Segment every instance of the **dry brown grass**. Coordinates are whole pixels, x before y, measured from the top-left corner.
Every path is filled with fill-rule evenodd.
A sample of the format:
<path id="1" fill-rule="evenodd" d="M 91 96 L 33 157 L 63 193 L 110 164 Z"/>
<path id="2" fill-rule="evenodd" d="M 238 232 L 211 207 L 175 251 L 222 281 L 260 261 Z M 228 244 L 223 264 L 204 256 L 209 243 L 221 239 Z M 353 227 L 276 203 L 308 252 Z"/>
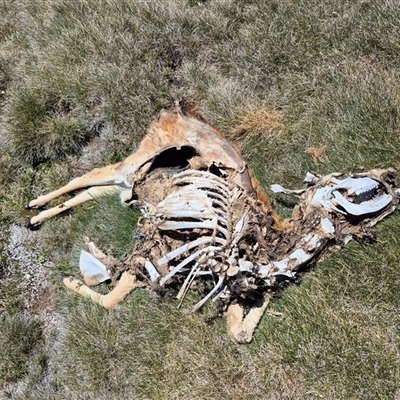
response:
<path id="1" fill-rule="evenodd" d="M 232 129 L 229 132 L 229 137 L 233 140 L 243 145 L 243 142 L 249 141 L 254 137 L 260 136 L 266 140 L 278 137 L 283 134 L 285 129 L 284 120 L 282 112 L 277 111 L 265 106 L 257 108 L 253 107 L 240 110 L 233 120 L 234 122 Z"/>

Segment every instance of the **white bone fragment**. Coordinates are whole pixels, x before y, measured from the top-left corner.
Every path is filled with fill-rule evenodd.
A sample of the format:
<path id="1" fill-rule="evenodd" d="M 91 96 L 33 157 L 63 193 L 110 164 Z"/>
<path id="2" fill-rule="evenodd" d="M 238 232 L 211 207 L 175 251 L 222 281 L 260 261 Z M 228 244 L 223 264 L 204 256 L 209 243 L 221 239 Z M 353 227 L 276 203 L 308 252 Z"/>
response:
<path id="1" fill-rule="evenodd" d="M 148 260 L 146 260 L 145 264 L 145 268 L 149 274 L 151 281 L 154 282 L 161 276 L 158 272 L 157 270 L 152 263 Z"/>
<path id="2" fill-rule="evenodd" d="M 303 181 L 303 183 L 308 184 L 316 184 L 320 179 L 315 175 L 311 173 L 307 172 L 305 177 Z"/>
<path id="3" fill-rule="evenodd" d="M 243 235 L 243 232 L 247 226 L 249 221 L 249 209 L 247 208 L 244 212 L 244 214 L 240 220 L 238 222 L 235 227 L 235 229 L 233 235 L 233 239 L 231 244 L 232 246 L 236 246 L 238 242 L 239 242 Z"/>
<path id="4" fill-rule="evenodd" d="M 272 276 L 276 276 L 281 275 L 291 278 L 293 277 L 293 273 L 288 267 L 289 258 L 286 258 L 280 261 L 274 262 L 273 263 L 274 267 L 278 268 L 278 271 L 272 273 Z"/>
<path id="5" fill-rule="evenodd" d="M 227 271 L 227 276 L 231 277 L 234 276 L 238 274 L 240 270 L 239 266 L 230 266 Z"/>
<path id="6" fill-rule="evenodd" d="M 344 240 L 344 245 L 347 245 L 352 239 L 353 241 L 353 236 L 351 235 L 347 235 Z"/>
<path id="7" fill-rule="evenodd" d="M 186 195 L 177 191 L 168 196 L 156 206 L 156 213 L 162 215 L 165 219 L 172 218 L 194 218 L 203 219 L 212 218 L 216 215 L 213 207 L 212 200 L 208 198 L 205 192 L 191 193 Z"/>
<path id="8" fill-rule="evenodd" d="M 219 298 L 223 300 L 228 299 L 230 298 L 231 293 L 228 289 L 227 286 L 225 286 L 212 301 L 214 301 L 218 299 Z"/>
<path id="9" fill-rule="evenodd" d="M 218 263 L 216 260 L 211 258 L 212 259 L 209 259 L 208 263 L 210 266 L 210 267 L 214 268 Z"/>
<path id="10" fill-rule="evenodd" d="M 221 291 L 210 301 L 214 302 L 218 300 L 219 298 L 223 297 L 224 293 L 225 292 Z"/>
<path id="11" fill-rule="evenodd" d="M 194 273 L 195 276 L 199 276 L 212 275 L 213 273 L 212 271 L 206 270 L 199 270 Z M 182 268 L 180 271 L 180 273 L 191 273 L 189 272 L 193 270 L 192 269 L 186 268 Z"/>
<path id="12" fill-rule="evenodd" d="M 229 257 L 227 261 L 228 261 L 228 263 L 231 267 L 236 265 L 237 264 L 237 260 L 236 258 L 231 256 L 232 257 Z"/>
<path id="13" fill-rule="evenodd" d="M 89 249 L 89 251 L 92 255 L 98 259 L 102 259 L 107 257 L 95 244 L 93 241 L 89 241 L 91 240 L 87 237 L 85 237 L 84 240 Z"/>
<path id="14" fill-rule="evenodd" d="M 152 165 L 155 158 L 154 156 L 150 161 L 146 163 L 139 169 L 140 173 L 144 173 L 143 174 L 147 173 L 150 169 Z"/>
<path id="15" fill-rule="evenodd" d="M 334 190 L 333 195 L 335 199 L 334 203 L 343 207 L 349 214 L 357 216 L 368 214 L 372 214 L 380 211 L 389 205 L 392 201 L 392 197 L 390 194 L 386 194 L 365 202 L 359 204 L 355 204 L 350 202 L 346 200 L 340 192 Z"/>
<path id="16" fill-rule="evenodd" d="M 214 272 L 215 273 L 219 273 L 222 269 L 222 268 L 221 264 L 219 264 L 214 267 L 212 267 Z"/>
<path id="17" fill-rule="evenodd" d="M 213 289 L 199 302 L 193 307 L 192 311 L 193 313 L 195 312 L 204 305 L 213 294 L 220 288 L 224 281 L 224 278 L 221 276 L 219 276 L 219 279 L 217 283 Z"/>
<path id="18" fill-rule="evenodd" d="M 278 184 L 274 184 L 269 188 L 275 193 L 284 193 L 284 194 L 297 196 L 302 194 L 307 190 L 305 189 L 294 190 L 286 189 Z"/>
<path id="19" fill-rule="evenodd" d="M 198 177 L 205 178 L 219 183 L 220 185 L 227 186 L 227 184 L 225 180 L 207 171 L 195 170 L 185 170 L 174 174 L 174 178 L 176 179 L 181 178 L 187 178 L 189 182 L 192 182 L 192 179 Z"/>
<path id="20" fill-rule="evenodd" d="M 227 239 L 229 236 L 228 230 L 222 227 L 217 224 L 217 219 L 213 220 L 209 220 L 200 222 L 192 221 L 166 221 L 158 225 L 158 228 L 162 230 L 170 230 L 191 229 L 200 228 L 205 229 L 209 229 L 221 232 Z"/>
<path id="21" fill-rule="evenodd" d="M 229 227 L 230 225 L 231 224 L 227 221 L 229 220 L 227 220 L 219 215 L 218 214 L 217 221 L 218 219 L 218 223 L 221 229 L 221 223 L 226 226 Z"/>
<path id="22" fill-rule="evenodd" d="M 258 273 L 261 278 L 266 278 L 270 276 L 270 272 L 273 267 L 272 263 L 267 265 L 263 265 L 259 266 Z"/>
<path id="23" fill-rule="evenodd" d="M 239 250 L 237 246 L 234 246 L 231 251 L 231 256 L 236 257 L 240 256 L 239 255 Z"/>
<path id="24" fill-rule="evenodd" d="M 214 191 L 210 191 L 210 190 L 206 192 L 208 196 L 209 197 L 213 199 L 218 199 L 221 203 L 225 205 L 226 209 L 228 209 L 229 205 L 229 198 L 218 193 Z"/>
<path id="25" fill-rule="evenodd" d="M 321 241 L 317 234 L 312 235 L 310 234 L 309 234 L 302 238 L 301 242 L 305 244 L 306 244 L 307 250 L 311 251 L 317 248 L 321 245 Z"/>
<path id="26" fill-rule="evenodd" d="M 213 189 L 218 191 L 225 195 L 229 195 L 229 191 L 225 181 L 221 183 L 207 178 L 199 177 L 192 177 L 190 178 L 178 179 L 174 179 L 173 183 L 176 185 L 185 184 L 186 182 L 187 186 L 186 187 L 190 190 L 197 189 L 195 190 L 202 189 Z"/>
<path id="27" fill-rule="evenodd" d="M 204 220 L 216 217 L 216 214 L 214 211 L 211 213 L 205 208 L 197 210 L 192 209 L 192 210 L 182 207 L 185 206 L 181 203 L 177 203 L 168 205 L 168 207 L 166 207 L 164 212 L 158 213 L 158 215 L 162 216 L 165 220 L 172 219 L 180 219 L 185 220 L 191 219 Z M 159 209 L 156 211 L 163 211 L 162 209 L 160 210 Z"/>
<path id="28" fill-rule="evenodd" d="M 272 262 L 272 263 L 274 267 L 278 268 L 278 272 L 282 272 L 287 270 L 287 269 L 289 258 L 286 258 L 280 261 L 278 261 Z"/>
<path id="29" fill-rule="evenodd" d="M 349 195 L 355 194 L 358 195 L 373 190 L 379 186 L 378 182 L 368 177 L 360 178 L 348 178 L 341 180 L 332 177 L 330 181 L 336 185 L 332 187 L 328 186 L 317 189 L 310 203 L 315 206 L 321 206 L 329 210 L 334 210 L 340 213 L 358 216 L 376 213 L 382 210 L 390 204 L 394 198 L 389 194 L 385 194 L 357 204 L 348 201 L 339 191 L 339 189 L 345 189 Z M 337 208 L 340 205 L 342 209 Z"/>
<path id="30" fill-rule="evenodd" d="M 310 254 L 305 252 L 302 248 L 299 248 L 289 255 L 289 259 L 292 260 L 296 260 L 295 262 L 295 266 L 301 265 L 302 264 L 307 261 L 311 258 L 311 255 Z"/>
<path id="31" fill-rule="evenodd" d="M 222 202 L 218 199 L 213 199 L 212 202 L 214 208 L 216 206 L 221 208 L 224 213 L 228 212 L 228 205 Z M 216 213 L 217 212 L 219 211 L 218 208 L 215 208 Z M 210 193 L 212 193 L 211 191 Z"/>
<path id="32" fill-rule="evenodd" d="M 166 262 L 170 261 L 180 255 L 187 251 L 200 245 L 207 244 L 214 241 L 223 245 L 227 245 L 227 242 L 224 238 L 205 236 L 198 239 L 183 245 L 176 249 L 170 252 L 160 259 L 158 260 L 158 264 L 162 264 Z"/>
<path id="33" fill-rule="evenodd" d="M 197 273 L 199 269 L 198 264 L 197 262 L 196 264 L 190 271 L 179 291 L 176 297 L 178 299 L 183 300 L 189 288 L 196 276 L 196 271 Z M 179 308 L 182 302 L 182 300 L 177 307 Z"/>
<path id="34" fill-rule="evenodd" d="M 378 182 L 368 177 L 353 178 L 349 177 L 342 180 L 332 177 L 330 181 L 336 185 L 334 188 L 335 190 L 339 189 L 346 189 L 349 194 L 360 194 L 364 192 L 369 191 L 379 186 Z"/>
<path id="35" fill-rule="evenodd" d="M 238 233 L 242 231 L 247 224 L 248 220 L 248 218 L 249 208 L 246 208 L 241 219 L 238 221 L 235 227 L 234 233 Z"/>
<path id="36" fill-rule="evenodd" d="M 219 250 L 219 248 L 214 246 L 210 246 L 208 247 L 200 250 L 192 254 L 184 260 L 181 262 L 175 267 L 165 276 L 160 280 L 160 286 L 162 286 L 173 276 L 178 272 L 186 265 L 197 258 L 209 251 Z"/>
<path id="37" fill-rule="evenodd" d="M 327 218 L 322 218 L 321 221 L 321 226 L 323 231 L 329 234 L 334 234 L 335 230 L 335 229 L 331 221 Z"/>
<path id="38" fill-rule="evenodd" d="M 239 259 L 239 264 L 241 273 L 242 272 L 252 272 L 254 267 L 252 262 L 241 259 Z"/>
<path id="39" fill-rule="evenodd" d="M 107 280 L 112 279 L 107 271 L 106 266 L 88 252 L 82 250 L 80 257 L 79 266 L 82 274 L 84 278 L 85 283 L 90 286 L 92 285 L 96 285 Z"/>
<path id="40" fill-rule="evenodd" d="M 317 189 L 313 196 L 311 200 L 311 205 L 316 206 L 321 206 L 329 210 L 331 207 L 330 200 L 332 188 L 328 186 L 329 187 L 325 187 Z"/>
<path id="41" fill-rule="evenodd" d="M 275 276 L 287 276 L 289 278 L 294 278 L 296 273 L 289 270 L 286 271 L 279 273 L 272 274 Z"/>
<path id="42" fill-rule="evenodd" d="M 216 222 L 216 220 L 207 220 L 205 221 L 165 221 L 158 225 L 159 229 L 164 230 L 171 230 L 192 229 L 198 228 L 207 229 L 216 229 L 218 226 Z"/>
<path id="43" fill-rule="evenodd" d="M 231 200 L 236 200 L 240 198 L 243 194 L 243 191 L 238 187 L 234 187 L 232 191 L 231 192 Z"/>

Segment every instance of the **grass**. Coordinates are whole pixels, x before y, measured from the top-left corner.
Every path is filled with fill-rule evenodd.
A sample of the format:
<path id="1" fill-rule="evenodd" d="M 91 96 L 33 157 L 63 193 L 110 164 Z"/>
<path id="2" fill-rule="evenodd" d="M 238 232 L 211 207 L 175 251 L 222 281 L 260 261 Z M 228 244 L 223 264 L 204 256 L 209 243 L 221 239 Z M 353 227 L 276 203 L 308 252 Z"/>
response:
<path id="1" fill-rule="evenodd" d="M 41 332 L 41 323 L 33 318 L 26 318 L 19 315 L 10 316 L 8 315 L 2 315 L 0 320 L 1 324 L 1 333 L 0 344 L 3 350 L 0 360 L 0 379 L 3 384 L 17 381 L 27 375 L 29 367 L 36 370 L 32 375 L 35 374 L 37 379 L 40 377 L 46 364 L 46 360 L 38 349 L 43 345 L 43 338 Z"/>
<path id="2" fill-rule="evenodd" d="M 314 0 L 284 1 L 239 0 L 105 1 L 98 2 L 53 0 L 3 0 L 0 5 L 0 171 L 1 253 L 0 338 L 4 355 L 0 363 L 0 387 L 9 398 L 157 399 L 161 398 L 236 399 L 394 399 L 400 397 L 398 287 L 399 219 L 398 212 L 379 225 L 376 244 L 353 243 L 338 253 L 328 256 L 306 275 L 299 286 L 289 286 L 269 308 L 283 316 L 265 316 L 250 346 L 237 346 L 229 341 L 217 307 L 210 306 L 194 318 L 177 309 L 174 300 L 154 301 L 143 291 L 134 292 L 116 311 L 106 311 L 63 291 L 55 278 L 60 273 L 75 273 L 83 236 L 89 236 L 117 257 L 132 248 L 137 215 L 119 206 L 117 197 L 98 200 L 47 223 L 31 237 L 41 254 L 55 264 L 53 286 L 58 299 L 55 314 L 59 320 L 56 346 L 42 328 L 43 317 L 23 309 L 18 284 L 24 271 L 7 276 L 11 262 L 6 254 L 10 224 L 21 223 L 32 215 L 23 206 L 30 199 L 54 189 L 90 169 L 118 161 L 132 152 L 161 108 L 171 108 L 176 99 L 182 99 L 239 146 L 266 191 L 273 182 L 298 189 L 307 170 L 324 175 L 333 171 L 356 172 L 363 169 L 392 167 L 399 171 L 400 105 L 400 54 L 399 9 L 396 0 L 367 0 L 324 2 Z M 295 203 L 269 193 L 278 212 L 288 217 Z M 308 148 L 325 146 L 325 154 L 318 160 L 306 153 Z M 196 302 L 196 292 L 188 301 Z"/>

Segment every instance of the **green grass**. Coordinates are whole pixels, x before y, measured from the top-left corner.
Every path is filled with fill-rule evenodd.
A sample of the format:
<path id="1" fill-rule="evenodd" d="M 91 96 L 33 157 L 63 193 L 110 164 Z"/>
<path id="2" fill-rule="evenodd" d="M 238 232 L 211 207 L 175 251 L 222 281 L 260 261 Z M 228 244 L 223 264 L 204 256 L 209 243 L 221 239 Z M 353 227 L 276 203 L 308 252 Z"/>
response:
<path id="1" fill-rule="evenodd" d="M 171 109 L 176 99 L 182 99 L 238 145 L 266 191 L 272 182 L 299 189 L 305 173 L 357 172 L 362 169 L 400 167 L 400 92 L 398 85 L 400 74 L 400 10 L 396 1 L 367 0 L 324 2 L 313 0 L 226 0 L 121 1 L 5 0 L 0 3 L 0 163 L 1 277 L 10 265 L 6 250 L 10 223 L 21 223 L 35 213 L 24 209 L 25 202 L 57 187 L 93 168 L 118 161 L 132 152 L 162 108 Z M 43 346 L 41 324 L 23 310 L 18 289 L 19 273 L 2 280 L 0 291 L 1 339 L 5 356 L 0 363 L 0 387 L 5 386 L 10 398 L 159 399 L 232 399 L 394 399 L 400 397 L 398 261 L 400 220 L 397 212 L 379 226 L 376 244 L 350 243 L 346 249 L 325 258 L 296 286 L 289 286 L 269 309 L 284 313 L 281 317 L 265 315 L 251 345 L 239 347 L 229 341 L 216 304 L 193 317 L 178 309 L 173 299 L 159 302 L 138 290 L 114 311 L 107 311 L 65 292 L 55 280 L 58 273 L 74 273 L 85 235 L 118 257 L 133 247 L 137 214 L 120 206 L 117 196 L 99 200 L 45 223 L 41 230 L 33 233 L 31 238 L 45 258 L 54 262 L 54 287 L 58 300 L 55 313 L 61 319 L 56 347 Z M 270 194 L 277 211 L 289 217 L 295 202 Z M 325 145 L 325 155 L 317 163 L 305 150 Z M 33 371 L 48 361 L 47 377 Z M 23 344 L 17 331 L 29 339 Z M 196 292 L 187 301 L 195 304 Z"/>
<path id="2" fill-rule="evenodd" d="M 11 316 L 7 315 L 2 315 L 0 319 L 1 332 L 0 337 L 0 344 L 2 349 L 2 353 L 0 357 L 0 380 L 3 384 L 17 381 L 27 375 L 30 367 L 34 371 L 31 375 L 36 375 L 36 380 L 40 377 L 46 365 L 46 358 L 40 348 L 43 346 L 43 339 L 41 329 L 41 323 L 33 318 L 29 318 L 18 315 Z"/>

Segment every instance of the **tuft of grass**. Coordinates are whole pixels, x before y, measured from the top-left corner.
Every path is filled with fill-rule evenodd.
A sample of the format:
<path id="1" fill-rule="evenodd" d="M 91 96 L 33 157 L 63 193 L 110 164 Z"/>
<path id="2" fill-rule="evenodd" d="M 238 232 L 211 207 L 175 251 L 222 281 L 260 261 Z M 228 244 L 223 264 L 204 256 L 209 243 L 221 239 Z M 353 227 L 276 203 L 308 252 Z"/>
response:
<path id="1" fill-rule="evenodd" d="M 75 154 L 80 151 L 85 140 L 85 135 L 90 129 L 87 122 L 83 120 L 68 101 L 58 98 L 51 93 L 46 93 L 41 90 L 25 89 L 13 100 L 12 111 L 8 114 L 9 134 L 14 155 L 29 165 L 36 165 L 50 160 L 56 161 L 70 154 Z"/>
<path id="2" fill-rule="evenodd" d="M 2 350 L 0 358 L 0 387 L 11 382 L 15 382 L 25 377 L 28 373 L 30 368 L 29 364 L 34 358 L 32 353 L 42 351 L 43 340 L 40 322 L 32 318 L 23 317 L 20 315 L 11 315 L 2 314 L 0 317 L 0 343 Z M 36 360 L 36 374 L 39 375 L 43 372 L 45 365 L 45 360 L 44 355 L 40 355 Z"/>
<path id="3" fill-rule="evenodd" d="M 229 137 L 236 142 L 246 141 L 250 141 L 254 137 L 263 137 L 264 140 L 271 140 L 271 138 L 276 138 L 281 136 L 284 131 L 283 115 L 279 112 L 275 110 L 269 109 L 267 107 L 253 108 L 255 107 L 239 111 L 235 121 L 235 115 L 232 116 L 232 121 L 234 121 L 234 126 L 229 132 Z"/>
<path id="4" fill-rule="evenodd" d="M 20 222 L 24 221 L 26 217 L 26 212 L 23 207 L 27 203 L 28 199 L 32 197 L 32 184 L 34 180 L 34 171 L 31 169 L 27 169 L 18 173 L 14 168 L 13 175 L 7 177 L 6 179 L 12 181 L 7 184 L 0 193 L 1 205 L 0 203 L 1 219 L 5 222 L 17 221 Z"/>

